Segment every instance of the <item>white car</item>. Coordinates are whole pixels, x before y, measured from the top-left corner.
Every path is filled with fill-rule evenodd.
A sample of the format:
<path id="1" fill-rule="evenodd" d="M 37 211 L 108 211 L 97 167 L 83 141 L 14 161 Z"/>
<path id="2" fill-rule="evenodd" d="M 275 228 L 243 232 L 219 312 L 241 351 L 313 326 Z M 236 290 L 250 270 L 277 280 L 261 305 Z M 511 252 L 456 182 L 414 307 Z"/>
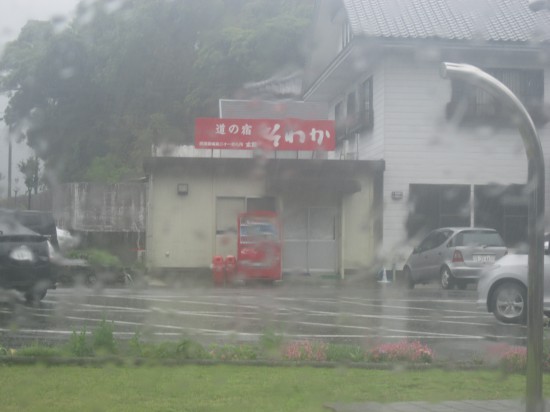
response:
<path id="1" fill-rule="evenodd" d="M 483 307 L 494 314 L 499 321 L 506 323 L 526 323 L 527 301 L 528 267 L 528 254 L 508 254 L 499 260 L 492 266 L 483 271 L 477 286 L 478 294 L 478 306 Z M 545 314 L 550 314 L 550 256 L 544 255 L 544 298 L 543 309 Z M 545 235 L 545 253 L 548 253 L 548 242 L 550 235 Z"/>

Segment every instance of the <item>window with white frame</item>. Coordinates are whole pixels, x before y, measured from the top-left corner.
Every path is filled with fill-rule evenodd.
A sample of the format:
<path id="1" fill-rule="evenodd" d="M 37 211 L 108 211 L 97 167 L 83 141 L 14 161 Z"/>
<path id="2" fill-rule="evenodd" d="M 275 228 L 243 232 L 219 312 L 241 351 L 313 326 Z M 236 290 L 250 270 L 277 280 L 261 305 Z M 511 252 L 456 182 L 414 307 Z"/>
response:
<path id="1" fill-rule="evenodd" d="M 346 19 L 342 25 L 341 30 L 341 50 L 345 49 L 349 43 L 350 43 L 353 38 L 353 33 L 351 27 L 348 20 Z"/>
<path id="2" fill-rule="evenodd" d="M 371 76 L 369 78 L 361 82 L 355 89 L 348 93 L 345 100 L 338 103 L 335 107 L 335 111 L 336 133 L 338 138 L 343 138 L 352 133 L 359 133 L 373 128 L 373 96 L 372 87 L 373 81 Z"/>

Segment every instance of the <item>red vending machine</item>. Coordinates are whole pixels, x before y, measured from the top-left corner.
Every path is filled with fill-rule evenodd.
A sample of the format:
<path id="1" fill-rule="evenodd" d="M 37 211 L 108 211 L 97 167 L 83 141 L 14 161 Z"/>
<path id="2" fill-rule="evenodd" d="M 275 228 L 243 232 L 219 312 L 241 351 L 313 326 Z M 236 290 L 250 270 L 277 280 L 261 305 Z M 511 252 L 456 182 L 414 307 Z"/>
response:
<path id="1" fill-rule="evenodd" d="M 272 281 L 278 281 L 282 279 L 282 263 L 281 259 L 282 247 L 282 241 L 280 223 L 278 215 L 274 212 L 268 211 L 257 211 L 238 214 L 238 247 L 236 276 L 240 279 L 245 281 L 254 279 Z"/>

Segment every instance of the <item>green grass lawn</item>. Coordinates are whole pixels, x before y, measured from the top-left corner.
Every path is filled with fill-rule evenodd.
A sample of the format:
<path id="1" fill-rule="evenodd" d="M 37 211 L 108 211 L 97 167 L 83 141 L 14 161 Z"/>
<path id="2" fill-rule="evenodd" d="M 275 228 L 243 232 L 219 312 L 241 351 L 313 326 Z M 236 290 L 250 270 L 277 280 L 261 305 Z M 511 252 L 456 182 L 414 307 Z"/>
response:
<path id="1" fill-rule="evenodd" d="M 372 401 L 387 402 L 420 400 L 431 401 L 477 399 L 517 399 L 523 396 L 525 388 L 525 377 L 521 375 L 504 375 L 498 372 L 480 371 L 464 371 L 448 372 L 436 369 L 398 372 L 343 368 L 339 369 L 300 367 L 265 367 L 224 365 L 212 366 L 187 365 L 174 367 L 150 366 L 135 367 L 131 366 L 88 367 L 0 366 L 0 395 L 2 412 L 15 411 L 79 411 L 225 411 L 323 411 L 323 403 Z M 550 396 L 550 383 L 547 378 L 544 385 L 545 393 Z"/>

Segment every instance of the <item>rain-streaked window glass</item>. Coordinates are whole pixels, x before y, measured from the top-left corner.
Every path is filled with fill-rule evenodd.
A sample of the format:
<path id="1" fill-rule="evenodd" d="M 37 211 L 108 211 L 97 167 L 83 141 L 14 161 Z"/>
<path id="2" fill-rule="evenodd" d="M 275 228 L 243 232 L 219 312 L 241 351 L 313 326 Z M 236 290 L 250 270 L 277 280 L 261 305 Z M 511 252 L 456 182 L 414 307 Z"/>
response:
<path id="1" fill-rule="evenodd" d="M 550 396 L 550 250 L 550 0 L 0 0 L 0 395 L 3 411 L 239 411 L 524 410 L 538 412 L 540 375 L 543 398 Z"/>

